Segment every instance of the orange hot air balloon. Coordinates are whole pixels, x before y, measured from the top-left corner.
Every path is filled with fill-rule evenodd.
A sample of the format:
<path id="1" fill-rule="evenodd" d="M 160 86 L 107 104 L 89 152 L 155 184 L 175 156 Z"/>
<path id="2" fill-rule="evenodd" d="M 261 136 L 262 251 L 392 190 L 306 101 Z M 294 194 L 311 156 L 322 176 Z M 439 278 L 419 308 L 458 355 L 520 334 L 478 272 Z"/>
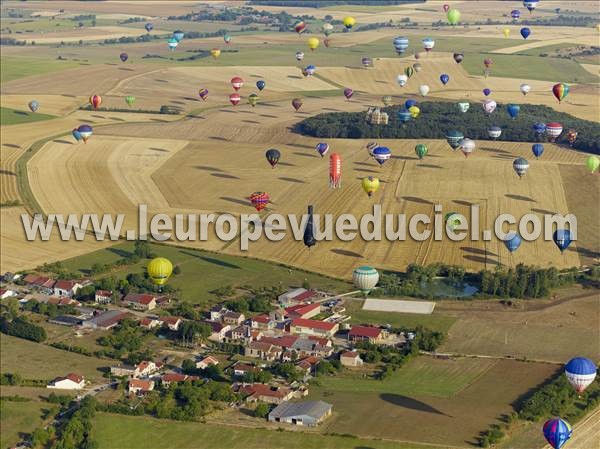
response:
<path id="1" fill-rule="evenodd" d="M 329 179 L 329 187 L 334 189 L 337 188 L 341 188 L 341 184 L 342 170 L 341 171 L 342 164 L 341 157 L 338 153 L 334 153 L 330 156 Z"/>
<path id="2" fill-rule="evenodd" d="M 231 104 L 235 106 L 240 102 L 241 98 L 239 94 L 235 93 L 234 93 L 229 96 L 229 100 L 231 103 Z"/>
<path id="3" fill-rule="evenodd" d="M 89 102 L 95 110 L 96 109 L 100 106 L 101 102 L 102 104 L 102 100 L 101 96 L 97 95 L 93 95 L 89 97 Z"/>
<path id="4" fill-rule="evenodd" d="M 255 192 L 250 195 L 250 200 L 252 204 L 256 209 L 259 212 L 266 208 L 270 200 L 270 199 L 269 195 L 265 192 Z"/>

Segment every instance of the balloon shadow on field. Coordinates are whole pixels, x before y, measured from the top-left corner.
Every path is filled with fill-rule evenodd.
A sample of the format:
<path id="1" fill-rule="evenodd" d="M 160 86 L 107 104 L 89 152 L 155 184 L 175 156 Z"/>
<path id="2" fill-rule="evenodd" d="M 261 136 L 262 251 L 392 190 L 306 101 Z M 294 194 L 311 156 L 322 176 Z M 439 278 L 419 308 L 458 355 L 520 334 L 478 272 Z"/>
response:
<path id="1" fill-rule="evenodd" d="M 438 169 L 442 169 L 444 168 L 438 165 L 428 164 L 418 164 L 415 166 L 420 167 L 429 168 Z"/>
<path id="2" fill-rule="evenodd" d="M 211 176 L 227 179 L 237 179 L 239 180 L 240 178 L 236 176 L 224 173 L 211 173 Z"/>
<path id="3" fill-rule="evenodd" d="M 501 266 L 502 265 L 499 261 L 484 257 L 480 256 L 472 255 L 464 255 L 463 258 L 470 261 L 483 264 L 497 265 Z"/>
<path id="4" fill-rule="evenodd" d="M 356 258 L 362 258 L 364 257 L 360 254 L 352 251 L 336 248 L 330 250 L 330 252 L 331 252 L 338 255 Z"/>
<path id="5" fill-rule="evenodd" d="M 302 79 L 302 77 L 301 76 L 293 75 L 287 75 L 287 78 L 294 79 Z"/>
<path id="6" fill-rule="evenodd" d="M 219 199 L 227 201 L 232 203 L 241 205 L 245 206 L 249 206 L 250 204 L 250 202 L 249 201 L 245 201 L 238 198 L 229 197 L 221 196 L 223 197 L 219 197 Z"/>
<path id="7" fill-rule="evenodd" d="M 406 201 L 423 204 L 427 204 L 431 205 L 433 204 L 431 201 L 417 197 L 407 196 L 403 196 L 402 199 Z"/>
<path id="8" fill-rule="evenodd" d="M 464 246 L 459 248 L 462 250 L 468 253 L 491 257 L 492 256 L 498 257 L 498 255 L 489 251 L 476 248 L 466 247 Z"/>
<path id="9" fill-rule="evenodd" d="M 121 67 L 120 66 L 119 70 L 126 71 L 131 71 L 129 72 L 135 71 L 134 69 Z"/>
<path id="10" fill-rule="evenodd" d="M 16 178 L 16 173 L 14 172 L 2 169 L 0 169 L 0 175 L 4 175 L 15 176 Z"/>
<path id="11" fill-rule="evenodd" d="M 500 149 L 488 147 L 483 147 L 479 150 L 483 151 L 496 153 L 505 154 L 511 155 L 509 154 L 512 154 L 508 151 Z"/>
<path id="12" fill-rule="evenodd" d="M 2 143 L 2 145 L 7 147 L 10 148 L 20 149 L 20 146 L 16 144 L 6 143 Z"/>
<path id="13" fill-rule="evenodd" d="M 533 202 L 537 202 L 536 200 L 526 196 L 513 194 L 505 194 L 505 197 L 516 200 L 520 201 Z"/>
<path id="14" fill-rule="evenodd" d="M 57 140 L 53 140 L 53 142 L 58 143 L 69 145 L 74 145 L 74 143 L 72 142 L 60 139 L 55 139 Z"/>
<path id="15" fill-rule="evenodd" d="M 546 215 L 556 215 L 557 213 L 558 212 L 553 212 L 548 210 L 535 208 L 531 208 L 532 212 L 535 212 Z"/>
<path id="16" fill-rule="evenodd" d="M 204 261 L 221 267 L 235 269 L 241 269 L 241 267 L 237 265 L 214 258 L 202 255 L 200 255 L 197 253 L 189 251 L 181 251 L 181 253 L 191 256 Z"/>
<path id="17" fill-rule="evenodd" d="M 210 171 L 219 172 L 223 172 L 223 170 L 215 167 L 205 166 L 194 166 L 192 167 L 199 170 Z"/>
<path id="18" fill-rule="evenodd" d="M 243 123 L 256 124 L 260 124 L 260 122 L 252 120 L 242 120 Z"/>
<path id="19" fill-rule="evenodd" d="M 229 139 L 219 136 L 209 136 L 209 139 L 223 141 L 229 141 Z"/>
<path id="20" fill-rule="evenodd" d="M 461 205 L 465 206 L 470 207 L 476 204 L 465 200 L 453 200 L 453 203 L 460 205 Z"/>
<path id="21" fill-rule="evenodd" d="M 405 160 L 420 160 L 416 157 L 408 156 L 390 156 L 394 159 Z"/>
<path id="22" fill-rule="evenodd" d="M 352 162 L 356 165 L 369 167 L 373 167 L 373 164 L 371 163 L 362 162 L 354 161 L 356 162 Z"/>
<path id="23" fill-rule="evenodd" d="M 267 114 L 260 114 L 261 117 L 274 118 L 278 118 L 278 117 L 273 115 Z"/>
<path id="24" fill-rule="evenodd" d="M 294 152 L 293 154 L 298 156 L 314 158 L 318 158 L 321 159 L 318 155 L 310 153 Z"/>
<path id="25" fill-rule="evenodd" d="M 150 150 L 160 152 L 166 152 L 168 153 L 169 151 L 165 149 L 161 148 L 153 147 L 149 147 Z"/>
<path id="26" fill-rule="evenodd" d="M 406 396 L 388 393 L 384 393 L 379 396 L 383 401 L 411 410 L 434 414 L 452 417 L 443 412 L 436 408 L 424 402 Z"/>
<path id="27" fill-rule="evenodd" d="M 291 163 L 285 162 L 278 162 L 278 165 L 284 166 L 295 167 L 296 165 Z"/>
<path id="28" fill-rule="evenodd" d="M 304 181 L 299 179 L 286 177 L 279 177 L 278 179 L 280 180 L 289 182 L 294 183 L 299 183 L 303 184 L 307 182 Z"/>

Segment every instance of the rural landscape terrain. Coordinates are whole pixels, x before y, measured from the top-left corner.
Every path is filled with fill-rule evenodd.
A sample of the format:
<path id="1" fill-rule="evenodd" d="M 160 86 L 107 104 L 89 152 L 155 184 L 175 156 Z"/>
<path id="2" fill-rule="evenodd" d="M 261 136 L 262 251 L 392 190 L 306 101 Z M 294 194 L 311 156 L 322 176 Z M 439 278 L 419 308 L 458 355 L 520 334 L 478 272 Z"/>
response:
<path id="1" fill-rule="evenodd" d="M 0 448 L 91 449 L 244 448 L 437 449 L 489 447 L 504 449 L 595 449 L 600 447 L 600 381 L 595 376 L 600 357 L 600 14 L 598 1 L 388 0 L 110 1 L 1 1 L 0 6 L 0 276 Z M 510 213 L 518 221 L 501 227 L 507 237 L 451 239 L 417 238 L 346 239 L 318 237 L 326 226 L 324 215 L 364 217 L 376 206 L 395 217 L 421 214 L 431 222 L 417 228 L 459 230 L 453 219 L 459 214 L 493 232 L 497 216 Z M 266 219 L 276 214 L 299 217 L 299 238 L 289 228 L 277 242 L 262 236 L 243 249 L 244 233 L 237 229 L 224 241 L 210 225 L 205 239 L 149 238 L 140 227 L 139 205 L 147 207 L 147 217 L 210 214 L 261 218 L 265 231 L 277 226 Z M 123 225 L 114 239 L 100 239 L 79 223 L 86 214 L 123 216 Z M 535 222 L 571 213 L 577 225 L 549 225 L 550 238 L 526 239 Z M 56 213 L 56 226 L 49 238 L 27 238 L 25 223 L 40 224 Z M 62 238 L 67 227 L 79 237 Z"/>

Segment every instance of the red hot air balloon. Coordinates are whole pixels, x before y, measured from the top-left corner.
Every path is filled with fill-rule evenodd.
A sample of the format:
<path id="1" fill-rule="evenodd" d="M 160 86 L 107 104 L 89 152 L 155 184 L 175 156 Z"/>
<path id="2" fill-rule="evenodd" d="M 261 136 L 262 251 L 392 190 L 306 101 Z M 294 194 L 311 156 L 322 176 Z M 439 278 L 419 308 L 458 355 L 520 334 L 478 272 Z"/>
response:
<path id="1" fill-rule="evenodd" d="M 292 101 L 292 106 L 294 107 L 295 111 L 298 111 L 302 105 L 303 103 L 302 99 L 298 98 L 294 98 Z"/>
<path id="2" fill-rule="evenodd" d="M 444 4 L 443 7 L 444 12 L 448 12 L 450 6 L 448 4 Z"/>
<path id="3" fill-rule="evenodd" d="M 96 109 L 100 106 L 101 102 L 102 104 L 102 100 L 101 96 L 97 95 L 93 95 L 89 97 L 89 102 L 95 110 Z"/>
<path id="4" fill-rule="evenodd" d="M 244 82 L 242 78 L 237 76 L 231 79 L 231 84 L 233 88 L 237 91 L 243 86 Z"/>
<path id="5" fill-rule="evenodd" d="M 342 172 L 341 168 L 342 164 L 341 157 L 338 153 L 333 153 L 330 157 L 329 180 L 329 187 L 334 189 L 337 188 L 341 188 L 341 180 Z"/>
<path id="6" fill-rule="evenodd" d="M 231 104 L 235 106 L 240 102 L 241 98 L 239 94 L 235 93 L 234 93 L 229 96 L 229 100 L 231 103 Z"/>
<path id="7" fill-rule="evenodd" d="M 270 199 L 269 195 L 265 192 L 255 192 L 250 195 L 250 200 L 252 204 L 258 212 L 260 212 L 267 207 L 268 203 L 269 203 Z"/>
<path id="8" fill-rule="evenodd" d="M 349 99 L 353 96 L 354 92 L 351 88 L 345 88 L 343 92 L 347 100 L 351 100 Z"/>

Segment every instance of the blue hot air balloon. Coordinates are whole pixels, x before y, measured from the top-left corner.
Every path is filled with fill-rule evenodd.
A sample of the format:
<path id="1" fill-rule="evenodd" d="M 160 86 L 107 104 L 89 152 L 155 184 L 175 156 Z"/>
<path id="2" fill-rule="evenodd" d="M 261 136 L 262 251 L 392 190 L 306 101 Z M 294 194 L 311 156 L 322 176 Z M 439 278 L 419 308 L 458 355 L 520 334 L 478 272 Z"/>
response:
<path id="1" fill-rule="evenodd" d="M 581 394 L 595 379 L 597 372 L 597 368 L 592 360 L 584 357 L 577 357 L 570 360 L 565 367 L 565 374 L 570 384 L 571 384 L 578 394 Z"/>
<path id="2" fill-rule="evenodd" d="M 525 7 L 529 10 L 530 14 L 537 6 L 539 2 L 539 0 L 524 0 L 523 3 L 524 7 Z"/>
<path id="3" fill-rule="evenodd" d="M 545 123 L 544 123 L 538 122 L 540 123 L 535 123 L 532 127 L 535 133 L 538 137 L 544 134 L 546 130 L 546 126 Z"/>
<path id="4" fill-rule="evenodd" d="M 180 30 L 177 30 L 173 32 L 173 36 L 179 43 L 184 37 L 184 32 Z"/>
<path id="5" fill-rule="evenodd" d="M 400 55 L 401 55 L 405 52 L 409 45 L 409 41 L 408 37 L 400 36 L 395 38 L 394 37 L 393 44 L 396 52 Z"/>
<path id="6" fill-rule="evenodd" d="M 515 104 L 508 104 L 507 107 L 507 111 L 513 120 L 514 119 L 519 115 L 520 110 L 520 106 Z"/>
<path id="7" fill-rule="evenodd" d="M 145 28 L 147 32 L 148 32 L 152 31 L 154 27 L 152 23 L 149 22 L 145 24 Z"/>
<path id="8" fill-rule="evenodd" d="M 484 88 L 482 92 L 483 92 L 485 96 L 489 96 L 491 92 L 491 89 L 487 88 Z"/>
<path id="9" fill-rule="evenodd" d="M 406 109 L 410 109 L 410 107 L 415 106 L 417 105 L 417 101 L 413 99 L 409 99 L 405 101 L 405 107 Z"/>
<path id="10" fill-rule="evenodd" d="M 572 429 L 569 423 L 560 418 L 555 418 L 547 421 L 543 427 L 543 432 L 544 436 L 550 445 L 555 449 L 561 449 L 564 444 L 569 440 L 572 434 Z"/>
<path id="11" fill-rule="evenodd" d="M 445 74 L 441 74 L 443 75 L 440 75 L 440 80 L 444 86 L 445 85 L 449 82 L 450 77 L 448 76 L 450 75 Z"/>
<path id="12" fill-rule="evenodd" d="M 512 253 L 516 251 L 520 246 L 522 242 L 522 241 L 519 235 L 515 232 L 511 233 L 510 233 L 504 238 L 504 243 L 508 250 Z"/>
<path id="13" fill-rule="evenodd" d="M 405 123 L 411 120 L 412 116 L 412 114 L 407 109 L 403 109 L 398 111 L 398 118 L 400 122 Z"/>
<path id="14" fill-rule="evenodd" d="M 265 88 L 266 84 L 264 80 L 260 80 L 256 82 L 256 84 L 257 88 L 261 91 Z"/>
<path id="15" fill-rule="evenodd" d="M 391 152 L 389 148 L 380 146 L 374 149 L 372 154 L 374 159 L 381 165 L 383 165 L 385 161 L 389 159 L 391 156 Z"/>
<path id="16" fill-rule="evenodd" d="M 532 151 L 535 157 L 538 158 L 543 154 L 544 150 L 544 146 L 541 144 L 537 143 L 537 144 L 532 145 Z"/>
<path id="17" fill-rule="evenodd" d="M 520 31 L 521 36 L 525 39 L 527 39 L 531 33 L 531 32 L 530 28 L 526 27 L 522 27 Z"/>
<path id="18" fill-rule="evenodd" d="M 511 17 L 515 20 L 519 19 L 521 15 L 521 12 L 518 10 L 512 10 L 511 13 Z"/>
<path id="19" fill-rule="evenodd" d="M 564 252 L 572 242 L 570 230 L 564 229 L 557 229 L 553 235 L 553 240 L 557 247 L 560 249 L 561 253 Z"/>
<path id="20" fill-rule="evenodd" d="M 327 153 L 329 149 L 329 145 L 327 143 L 323 142 L 319 143 L 318 143 L 315 148 L 316 150 L 320 155 L 322 157 Z"/>
<path id="21" fill-rule="evenodd" d="M 178 45 L 178 40 L 175 38 L 170 38 L 167 42 L 168 48 L 173 52 Z"/>
<path id="22" fill-rule="evenodd" d="M 446 139 L 449 145 L 451 146 L 452 150 L 456 150 L 460 145 L 460 141 L 464 139 L 464 134 L 459 131 L 453 130 L 446 132 Z"/>

